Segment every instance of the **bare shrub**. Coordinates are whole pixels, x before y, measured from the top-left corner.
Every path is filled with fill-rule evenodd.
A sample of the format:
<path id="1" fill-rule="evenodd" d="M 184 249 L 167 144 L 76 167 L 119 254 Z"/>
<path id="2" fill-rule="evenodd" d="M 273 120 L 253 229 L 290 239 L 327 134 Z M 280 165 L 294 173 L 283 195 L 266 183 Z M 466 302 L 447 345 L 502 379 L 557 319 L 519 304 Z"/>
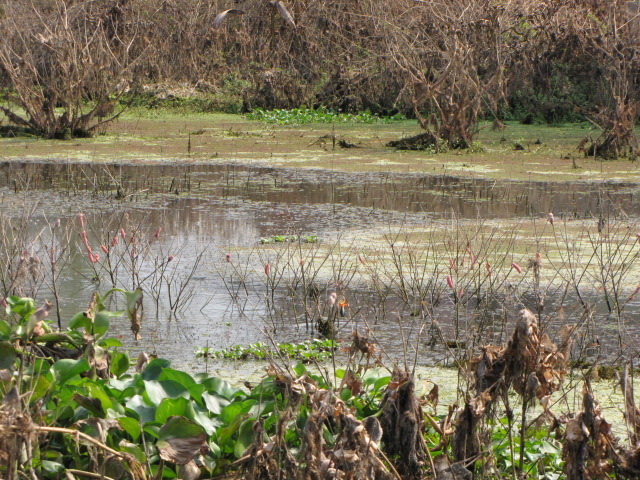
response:
<path id="1" fill-rule="evenodd" d="M 87 135 L 118 116 L 121 111 L 114 111 L 114 105 L 128 87 L 130 69 L 136 59 L 132 52 L 132 45 L 138 35 L 137 24 L 127 17 L 127 0 L 112 2 L 79 2 L 68 6 L 62 0 L 41 3 L 11 2 L 6 17 L 0 21 L 0 34 L 4 38 L 0 48 L 0 68 L 8 79 L 12 88 L 3 94 L 8 105 L 0 108 L 10 120 L 18 125 L 29 127 L 48 138 L 67 138 Z"/>

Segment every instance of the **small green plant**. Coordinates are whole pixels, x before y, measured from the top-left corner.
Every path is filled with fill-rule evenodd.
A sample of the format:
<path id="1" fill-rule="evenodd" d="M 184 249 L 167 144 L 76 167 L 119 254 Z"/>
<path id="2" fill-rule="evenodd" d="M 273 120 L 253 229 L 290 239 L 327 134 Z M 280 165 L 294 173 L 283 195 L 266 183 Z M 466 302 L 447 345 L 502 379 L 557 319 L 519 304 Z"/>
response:
<path id="1" fill-rule="evenodd" d="M 278 243 L 295 242 L 300 241 L 303 243 L 318 243 L 318 237 L 315 235 L 300 236 L 294 235 L 273 235 L 275 236 L 261 238 L 259 242 L 261 244 L 271 244 Z"/>
<path id="2" fill-rule="evenodd" d="M 337 344 L 330 339 L 321 340 L 319 339 L 307 340 L 300 343 L 283 343 L 277 344 L 277 351 L 265 343 L 259 342 L 247 345 L 234 345 L 222 350 L 213 350 L 209 347 L 205 347 L 197 348 L 195 352 L 196 358 L 221 358 L 235 360 L 258 359 L 265 359 L 276 356 L 281 356 L 291 360 L 297 360 L 304 363 L 315 361 L 321 361 L 330 358 L 337 348 Z"/>
<path id="3" fill-rule="evenodd" d="M 322 107 L 317 109 L 311 109 L 302 107 L 289 110 L 282 109 L 266 110 L 258 108 L 245 116 L 250 120 L 254 120 L 285 125 L 315 123 L 390 123 L 396 121 L 406 120 L 405 116 L 401 114 L 397 114 L 392 116 L 380 116 L 366 112 L 355 114 L 335 112 Z"/>

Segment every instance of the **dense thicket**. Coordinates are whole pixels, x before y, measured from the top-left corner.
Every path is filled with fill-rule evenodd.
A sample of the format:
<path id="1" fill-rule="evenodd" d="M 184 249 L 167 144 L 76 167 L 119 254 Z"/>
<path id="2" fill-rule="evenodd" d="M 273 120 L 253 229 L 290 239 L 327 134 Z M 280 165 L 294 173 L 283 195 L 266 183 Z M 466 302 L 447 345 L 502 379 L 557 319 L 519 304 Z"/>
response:
<path id="1" fill-rule="evenodd" d="M 596 154 L 619 155 L 637 147 L 637 140 L 629 137 L 629 127 L 636 120 L 640 83 L 640 22 L 637 2 L 588 0 L 488 0 L 432 2 L 417 0 L 332 0 L 328 1 L 296 0 L 281 1 L 253 0 L 216 1 L 166 0 L 97 0 L 90 2 L 51 0 L 5 2 L 0 11 L 0 67 L 6 88 L 5 101 L 17 103 L 27 111 L 23 121 L 53 137 L 65 128 L 90 130 L 97 113 L 108 116 L 112 110 L 99 107 L 131 88 L 139 92 L 143 84 L 184 82 L 220 94 L 210 106 L 244 109 L 321 105 L 345 111 L 368 109 L 380 113 L 400 111 L 417 116 L 425 130 L 455 146 L 465 147 L 473 136 L 478 115 L 529 122 L 556 122 L 587 118 L 601 125 L 607 134 L 593 146 Z M 69 118 L 54 120 L 49 105 L 64 106 Z M 92 100 L 98 111 L 86 117 L 77 104 Z M 226 16 L 215 18 L 230 8 Z"/>

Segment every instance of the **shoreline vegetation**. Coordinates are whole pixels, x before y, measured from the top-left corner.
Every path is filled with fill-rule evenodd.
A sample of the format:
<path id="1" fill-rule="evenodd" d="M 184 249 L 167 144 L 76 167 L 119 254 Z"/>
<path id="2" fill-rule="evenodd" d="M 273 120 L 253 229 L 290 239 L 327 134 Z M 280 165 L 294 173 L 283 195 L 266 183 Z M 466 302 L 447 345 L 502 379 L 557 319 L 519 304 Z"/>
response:
<path id="1" fill-rule="evenodd" d="M 319 366 L 312 370 L 263 345 L 254 347 L 266 353 L 266 375 L 258 383 L 236 388 L 219 378 L 172 369 L 168 361 L 142 354 L 133 362 L 117 338 L 108 337 L 110 318 L 127 314 L 134 337 L 139 332 L 141 292 L 112 289 L 103 295 L 94 294 L 87 310 L 74 316 L 67 331 L 57 330 L 48 316 L 52 304 L 46 303 L 38 309 L 30 298 L 11 297 L 4 300 L 5 316 L 0 322 L 0 434 L 3 478 L 132 478 L 217 478 L 230 475 L 248 479 L 295 478 L 380 478 L 403 479 L 468 478 L 578 478 L 576 472 L 592 471 L 596 477 L 638 478 L 634 423 L 633 372 L 627 366 L 619 372 L 629 442 L 617 440 L 591 387 L 593 369 L 584 376 L 566 376 L 573 326 L 564 330 L 557 345 L 539 331 L 537 318 L 524 308 L 508 342 L 501 346 L 484 346 L 466 366 L 458 365 L 457 386 L 465 391 L 454 405 L 441 405 L 438 384 L 417 382 L 409 365 L 385 367 L 373 342 L 355 332 L 342 350 L 346 356 L 339 368 Z M 106 306 L 110 296 L 122 294 L 127 308 L 122 312 L 110 312 Z"/>
<path id="2" fill-rule="evenodd" d="M 554 125 L 523 125 L 517 122 L 506 122 L 505 130 L 493 131 L 490 122 L 482 122 L 474 147 L 464 150 L 450 150 L 437 152 L 430 150 L 401 150 L 387 146 L 389 142 L 421 133 L 414 120 L 403 120 L 360 122 L 351 118 L 344 122 L 310 122 L 274 123 L 239 115 L 211 113 L 193 113 L 163 107 L 158 109 L 137 108 L 127 111 L 102 134 L 93 137 L 63 141 L 42 139 L 5 130 L 0 142 L 2 161 L 58 162 L 62 163 L 179 164 L 208 163 L 290 168 L 336 170 L 346 172 L 379 172 L 440 175 L 507 180 L 552 182 L 559 181 L 626 181 L 637 182 L 640 171 L 640 163 L 625 159 L 609 160 L 588 156 L 575 149 L 581 138 L 598 133 L 589 123 Z"/>
<path id="3" fill-rule="evenodd" d="M 165 479 L 324 480 L 595 480 L 640 478 L 640 409 L 636 403 L 639 230 L 634 201 L 640 181 L 640 1 L 424 0 L 252 0 L 204 2 L 187 0 L 0 1 L 0 162 L 97 165 L 94 172 L 69 168 L 66 186 L 31 203 L 34 191 L 52 183 L 51 174 L 9 178 L 0 223 L 0 476 L 7 480 L 161 480 Z M 510 182 L 509 201 L 526 203 L 521 214 L 497 219 L 450 210 L 430 219 L 431 200 L 407 224 L 393 223 L 390 215 L 353 227 L 364 206 L 339 219 L 335 202 L 322 232 L 261 231 L 257 216 L 281 200 L 246 200 L 257 238 L 236 245 L 204 243 L 176 234 L 186 223 L 166 223 L 167 200 L 188 203 L 193 176 L 183 167 L 196 164 L 237 165 L 343 177 L 343 185 L 364 174 L 412 175 L 490 180 L 490 202 L 498 182 Z M 222 292 L 235 314 L 225 319 L 228 329 L 255 328 L 265 340 L 223 348 L 196 345 L 192 356 L 205 373 L 175 368 L 145 342 L 144 301 L 158 321 L 194 313 L 190 306 L 208 275 L 218 282 L 206 305 Z M 587 207 L 579 213 L 566 204 L 538 210 L 518 190 L 527 182 L 588 183 Z M 261 360 L 266 373 L 237 387 L 208 371 L 218 361 Z M 182 170 L 171 178 L 135 178 L 130 193 L 106 166 L 171 164 Z M 440 383 L 417 375 L 418 357 L 430 349 L 452 366 Z M 76 315 L 59 288 L 70 277 L 93 295 Z M 280 343 L 275 332 L 286 323 L 318 339 Z M 251 173 L 220 175 L 234 200 L 241 181 L 249 192 Z M 158 201 L 155 216 L 131 215 L 144 192 Z M 71 200 L 52 216 L 38 209 L 59 193 Z M 203 189 L 201 209 L 189 222 L 211 221 Z M 73 203 L 79 191 L 93 194 L 91 205 Z M 286 220 L 296 215 L 291 198 L 283 207 Z M 225 220 L 230 203 L 221 200 L 217 219 Z M 275 175 L 267 188 L 285 190 Z M 366 214 L 385 212 L 374 200 Z M 398 350 L 389 355 L 379 333 Z M 541 198 L 548 200 L 548 185 L 540 184 Z M 610 195 L 618 185 L 626 197 Z M 363 181 L 363 193 L 377 186 Z"/>

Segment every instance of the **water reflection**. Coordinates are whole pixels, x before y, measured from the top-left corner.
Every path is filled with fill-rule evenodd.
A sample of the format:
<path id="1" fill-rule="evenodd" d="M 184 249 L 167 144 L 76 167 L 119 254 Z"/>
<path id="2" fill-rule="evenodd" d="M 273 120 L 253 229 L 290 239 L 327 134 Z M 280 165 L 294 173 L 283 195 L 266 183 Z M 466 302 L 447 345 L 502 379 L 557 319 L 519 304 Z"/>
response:
<path id="1" fill-rule="evenodd" d="M 104 254 L 97 266 L 88 262 L 79 238 L 78 212 L 86 213 L 88 239 L 96 252 L 109 245 L 122 227 L 146 246 L 139 259 L 138 278 L 125 274 L 134 257 L 129 250 L 119 250 L 118 286 L 129 288 L 146 277 L 145 290 L 158 292 L 146 295 L 143 339 L 138 345 L 131 341 L 127 319 L 114 320 L 113 329 L 132 351 L 153 350 L 181 364 L 191 363 L 195 346 L 222 347 L 265 340 L 265 332 L 279 340 L 299 339 L 308 335 L 300 310 L 293 307 L 284 283 L 276 289 L 278 314 L 265 303 L 266 281 L 242 271 L 241 264 L 258 271 L 269 259 L 254 248 L 261 237 L 286 234 L 317 235 L 333 241 L 343 232 L 355 229 L 366 231 L 391 229 L 395 226 L 425 225 L 425 219 L 510 219 L 542 215 L 552 210 L 558 218 L 613 218 L 619 215 L 640 217 L 640 202 L 634 201 L 640 187 L 635 184 L 609 183 L 594 185 L 579 183 L 501 182 L 440 176 L 373 174 L 350 174 L 326 171 L 255 168 L 230 165 L 87 165 L 35 163 L 4 163 L 0 165 L 0 189 L 4 214 L 16 218 L 29 218 L 28 240 L 23 249 L 45 260 L 52 245 L 62 247 L 62 231 L 76 248 L 69 252 L 59 283 L 63 321 L 86 307 L 93 289 L 106 290 L 110 285 Z M 448 350 L 430 350 L 415 340 L 424 323 L 420 316 L 413 315 L 415 306 L 405 305 L 392 298 L 372 301 L 373 291 L 353 289 L 344 291 L 354 306 L 361 305 L 353 321 L 367 322 L 392 358 L 401 358 L 408 345 L 430 361 L 443 361 Z M 509 304 L 508 315 L 497 309 L 485 309 L 484 336 L 504 342 L 517 312 L 524 304 Z M 447 296 L 435 312 L 445 336 L 451 336 L 451 315 L 457 306 Z M 187 299 L 176 316 L 169 304 L 176 287 L 186 283 Z M 167 278 L 158 281 L 153 272 L 171 255 L 176 258 L 167 267 Z M 230 301 L 229 292 L 246 288 L 240 303 Z M 40 286 L 39 301 L 49 297 L 46 279 Z M 321 284 L 321 296 L 341 286 Z M 343 323 L 339 335 L 347 337 L 353 325 Z M 225 253 L 233 251 L 234 265 L 226 264 Z M 173 293 L 167 290 L 169 274 L 175 283 Z M 162 236 L 153 242 L 153 233 L 162 227 Z M 61 217 L 60 233 L 51 226 Z M 609 336 L 602 329 L 589 337 Z M 469 319 L 479 314 L 472 310 L 466 313 Z M 553 297 L 548 308 L 558 308 Z M 5 257 L 12 255 L 5 242 Z M 580 310 L 572 315 L 580 322 Z"/>

